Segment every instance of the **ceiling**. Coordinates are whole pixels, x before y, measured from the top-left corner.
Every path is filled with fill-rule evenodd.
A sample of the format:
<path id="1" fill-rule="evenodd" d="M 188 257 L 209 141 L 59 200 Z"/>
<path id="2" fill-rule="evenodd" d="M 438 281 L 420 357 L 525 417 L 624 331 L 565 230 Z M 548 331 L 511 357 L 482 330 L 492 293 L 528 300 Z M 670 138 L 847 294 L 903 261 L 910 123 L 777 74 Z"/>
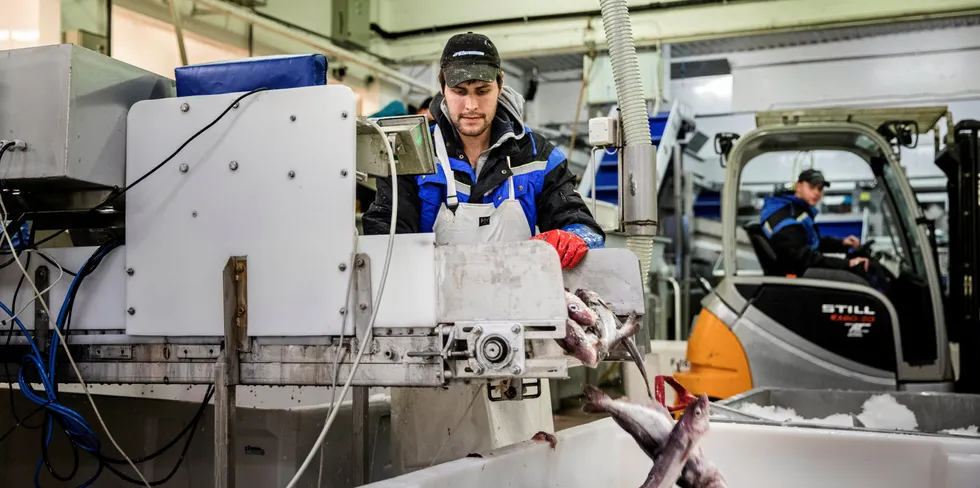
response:
<path id="1" fill-rule="evenodd" d="M 671 49 L 671 56 L 675 58 L 710 55 L 725 53 L 750 51 L 809 45 L 843 41 L 894 34 L 953 28 L 980 25 L 980 15 L 944 18 L 830 29 L 707 40 L 672 44 Z M 575 53 L 507 59 L 510 63 L 526 71 L 537 68 L 540 74 L 557 71 L 582 69 L 582 53 Z M 653 48 L 639 48 L 638 51 L 649 50 Z"/>

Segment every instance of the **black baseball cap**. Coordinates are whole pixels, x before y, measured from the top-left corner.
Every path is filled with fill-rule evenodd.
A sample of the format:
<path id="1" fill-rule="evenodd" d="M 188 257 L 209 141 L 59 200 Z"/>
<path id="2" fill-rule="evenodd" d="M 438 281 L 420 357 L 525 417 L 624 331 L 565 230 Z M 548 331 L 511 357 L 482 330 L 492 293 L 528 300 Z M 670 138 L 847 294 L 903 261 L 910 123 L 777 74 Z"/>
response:
<path id="1" fill-rule="evenodd" d="M 470 32 L 463 34 L 458 34 L 451 37 L 445 47 L 441 59 L 440 68 L 447 86 L 454 87 L 466 81 L 475 80 L 487 82 L 492 82 L 496 80 L 501 70 L 501 61 L 497 49 L 489 38 L 485 35 Z"/>
<path id="2" fill-rule="evenodd" d="M 807 169 L 800 173 L 798 180 L 798 182 L 806 182 L 822 188 L 829 188 L 830 184 L 826 180 L 822 172 L 814 169 Z"/>

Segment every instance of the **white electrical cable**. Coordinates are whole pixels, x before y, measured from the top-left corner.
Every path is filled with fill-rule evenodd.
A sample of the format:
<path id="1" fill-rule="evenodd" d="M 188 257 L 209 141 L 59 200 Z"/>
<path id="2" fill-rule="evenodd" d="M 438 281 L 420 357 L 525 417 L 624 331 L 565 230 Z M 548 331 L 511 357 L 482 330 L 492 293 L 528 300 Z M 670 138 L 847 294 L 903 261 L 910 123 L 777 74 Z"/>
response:
<path id="1" fill-rule="evenodd" d="M 348 376 L 337 400 L 332 407 L 330 414 L 324 426 L 313 447 L 291 481 L 287 484 L 287 488 L 294 488 L 324 442 L 326 435 L 336 416 L 339 411 L 339 404 L 345 398 L 360 362 L 372 338 L 374 325 L 380 305 L 389 269 L 396 229 L 398 210 L 398 191 L 397 172 L 392 147 L 387 143 L 385 144 L 389 161 L 393 200 L 388 244 L 381 279 L 379 283 L 378 293 L 365 334 Z M 386 140 L 386 136 L 381 128 L 371 120 L 366 121 Z M 354 334 L 356 338 L 356 326 Z"/>
<path id="2" fill-rule="evenodd" d="M 111 434 L 100 413 L 78 367 L 73 358 L 65 337 L 55 323 L 54 318 L 47 304 L 27 270 L 20 260 L 16 252 L 12 252 L 13 257 L 16 263 L 23 273 L 26 280 L 34 291 L 44 310 L 52 327 L 55 331 L 73 369 L 100 424 L 110 441 L 120 454 L 129 464 L 147 488 L 153 488 L 126 453 L 122 449 Z M 5 226 L 0 226 L 4 237 L 11 250 L 16 249 Z M 2 198 L 0 198 L 0 221 L 6 221 L 7 211 Z"/>
<path id="3" fill-rule="evenodd" d="M 339 340 L 335 349 L 333 367 L 334 374 L 331 385 L 331 398 L 329 404 L 328 417 L 336 402 L 336 390 L 339 379 L 339 364 L 343 349 L 342 347 L 348 319 L 352 314 L 350 313 L 345 313 L 343 319 Z M 348 268 L 351 270 L 348 279 L 345 296 L 345 306 L 350 305 L 350 301 L 356 261 L 358 237 L 358 233 L 355 225 L 354 231 L 353 246 Z M 324 448 L 322 445 L 319 451 L 318 471 L 316 488 L 322 488 L 322 483 Z"/>

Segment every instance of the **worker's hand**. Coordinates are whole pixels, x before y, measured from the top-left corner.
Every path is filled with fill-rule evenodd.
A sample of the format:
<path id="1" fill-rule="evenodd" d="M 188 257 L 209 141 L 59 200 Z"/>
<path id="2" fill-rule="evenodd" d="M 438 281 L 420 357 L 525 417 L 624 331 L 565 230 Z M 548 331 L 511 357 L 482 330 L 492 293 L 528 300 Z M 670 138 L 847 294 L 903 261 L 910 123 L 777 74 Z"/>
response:
<path id="1" fill-rule="evenodd" d="M 562 269 L 568 269 L 577 265 L 586 254 L 588 250 L 588 246 L 582 238 L 575 234 L 566 231 L 556 230 L 547 231 L 533 237 L 534 240 L 540 240 L 548 243 L 554 247 L 558 253 L 560 258 Z"/>
<path id="2" fill-rule="evenodd" d="M 855 248 L 859 247 L 861 243 L 859 238 L 852 235 L 842 240 L 842 243 L 848 247 Z"/>
<path id="3" fill-rule="evenodd" d="M 867 273 L 869 265 L 869 261 L 868 258 L 862 257 L 858 257 L 850 260 L 848 265 L 853 268 L 863 265 L 863 268 Z"/>

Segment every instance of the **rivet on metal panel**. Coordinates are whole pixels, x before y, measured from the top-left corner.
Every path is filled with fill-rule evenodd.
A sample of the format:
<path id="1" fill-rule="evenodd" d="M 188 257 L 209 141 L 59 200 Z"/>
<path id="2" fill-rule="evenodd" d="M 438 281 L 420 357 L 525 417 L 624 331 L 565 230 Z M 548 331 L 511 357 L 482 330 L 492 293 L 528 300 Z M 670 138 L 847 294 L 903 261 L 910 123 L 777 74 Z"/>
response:
<path id="1" fill-rule="evenodd" d="M 347 169 L 342 169 L 340 173 L 342 177 L 346 177 L 348 174 L 348 173 Z"/>
<path id="2" fill-rule="evenodd" d="M 339 311 L 339 312 L 341 315 L 345 315 L 347 312 L 347 311 L 346 307 L 342 307 Z"/>
<path id="3" fill-rule="evenodd" d="M 348 116 L 348 112 L 346 111 L 342 111 L 341 116 L 342 119 L 346 119 Z"/>
<path id="4" fill-rule="evenodd" d="M 231 161 L 229 164 L 229 168 L 233 171 L 237 170 L 239 166 L 238 162 L 236 161 Z"/>
<path id="5" fill-rule="evenodd" d="M 195 217 L 196 218 L 198 214 L 199 213 L 195 210 L 196 211 L 192 211 L 192 217 Z"/>
<path id="6" fill-rule="evenodd" d="M 238 109 L 240 106 L 240 102 L 236 102 L 233 106 L 234 109 Z"/>
<path id="7" fill-rule="evenodd" d="M 134 315 L 136 311 L 135 308 L 131 307 L 129 309 L 128 307 L 127 313 L 130 315 Z"/>
<path id="8" fill-rule="evenodd" d="M 289 171 L 288 173 L 288 177 L 291 179 L 295 178 L 295 174 L 296 175 L 295 171 Z"/>
<path id="9" fill-rule="evenodd" d="M 181 173 L 185 173 L 189 170 L 189 166 L 185 163 L 183 163 L 179 165 L 179 170 Z"/>
<path id="10" fill-rule="evenodd" d="M 135 272 L 133 268 L 127 268 L 126 272 L 128 276 L 133 276 Z"/>
<path id="11" fill-rule="evenodd" d="M 361 310 L 365 310 L 367 309 L 367 305 L 363 303 L 359 304 L 359 309 Z"/>
<path id="12" fill-rule="evenodd" d="M 188 103 L 182 103 L 180 106 L 180 110 L 183 112 L 185 112 L 189 111 L 190 107 Z"/>
<path id="13" fill-rule="evenodd" d="M 294 115 L 290 115 L 290 121 L 296 121 L 296 116 Z"/>
<path id="14" fill-rule="evenodd" d="M 347 267 L 346 263 L 341 263 L 337 266 L 340 271 L 344 271 L 348 268 Z"/>

